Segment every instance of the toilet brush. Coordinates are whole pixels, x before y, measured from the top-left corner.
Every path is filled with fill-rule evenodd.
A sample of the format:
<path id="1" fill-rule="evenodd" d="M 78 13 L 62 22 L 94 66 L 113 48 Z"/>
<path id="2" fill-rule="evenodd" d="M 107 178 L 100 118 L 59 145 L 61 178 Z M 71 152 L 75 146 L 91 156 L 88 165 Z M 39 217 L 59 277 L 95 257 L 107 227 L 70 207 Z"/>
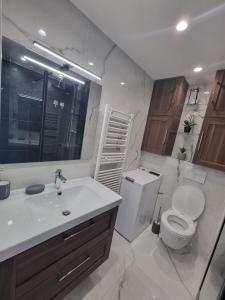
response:
<path id="1" fill-rule="evenodd" d="M 160 230 L 160 220 L 161 210 L 161 206 L 159 209 L 157 220 L 154 220 L 152 224 L 152 232 L 155 234 L 159 234 Z"/>

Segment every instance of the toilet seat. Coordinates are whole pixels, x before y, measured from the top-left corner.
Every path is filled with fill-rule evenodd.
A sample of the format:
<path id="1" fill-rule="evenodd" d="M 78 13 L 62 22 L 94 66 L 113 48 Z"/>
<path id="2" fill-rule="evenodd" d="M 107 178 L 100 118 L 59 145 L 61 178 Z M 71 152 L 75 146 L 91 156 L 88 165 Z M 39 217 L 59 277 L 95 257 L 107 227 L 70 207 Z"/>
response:
<path id="1" fill-rule="evenodd" d="M 203 212 L 205 207 L 205 198 L 203 193 L 198 187 L 191 185 L 180 185 L 174 192 L 172 199 L 172 208 L 168 210 L 163 212 L 161 219 L 160 236 L 165 245 L 171 248 L 176 250 L 180 249 L 184 247 L 190 243 L 196 231 L 197 224 L 197 220 Z"/>
<path id="2" fill-rule="evenodd" d="M 172 199 L 172 209 L 178 211 L 184 215 L 189 217 L 190 218 L 194 221 L 196 221 L 200 216 L 203 212 L 205 207 L 205 198 L 203 193 L 200 189 L 195 186 L 187 185 L 182 185 L 177 188 L 173 194 Z"/>
<path id="3" fill-rule="evenodd" d="M 194 223 L 191 219 L 191 218 L 183 214 L 176 210 L 172 209 L 171 209 L 167 211 L 165 211 L 162 215 L 162 220 L 161 220 L 163 223 L 171 233 L 173 233 L 178 236 L 187 237 L 193 236 L 195 232 L 196 227 Z"/>

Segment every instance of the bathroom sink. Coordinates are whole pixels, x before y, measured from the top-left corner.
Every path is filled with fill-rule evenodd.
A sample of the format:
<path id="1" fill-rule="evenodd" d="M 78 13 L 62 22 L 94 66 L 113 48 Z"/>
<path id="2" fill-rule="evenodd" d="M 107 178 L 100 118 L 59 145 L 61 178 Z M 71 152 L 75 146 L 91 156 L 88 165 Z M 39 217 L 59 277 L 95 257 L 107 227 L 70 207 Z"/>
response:
<path id="1" fill-rule="evenodd" d="M 62 186 L 62 195 L 57 195 L 57 191 L 54 184 L 47 184 L 44 192 L 36 195 L 26 195 L 23 189 L 12 191 L 9 198 L 0 202 L 0 262 L 26 250 L 54 236 L 86 221 L 119 205 L 121 201 L 121 196 L 113 192 L 89 177 L 66 181 Z"/>
<path id="2" fill-rule="evenodd" d="M 26 199 L 26 201 L 29 207 L 33 207 L 34 209 L 38 209 L 46 212 L 50 215 L 55 215 L 55 217 L 60 216 L 66 216 L 70 215 L 88 213 L 86 212 L 91 211 L 97 207 L 101 207 L 104 203 L 104 199 L 103 199 L 95 192 L 90 188 L 84 185 L 81 185 L 70 188 L 63 189 L 63 190 L 61 195 L 57 195 L 57 191 L 53 191 L 45 194 L 41 194 L 30 197 Z M 66 211 L 69 214 L 62 214 Z"/>

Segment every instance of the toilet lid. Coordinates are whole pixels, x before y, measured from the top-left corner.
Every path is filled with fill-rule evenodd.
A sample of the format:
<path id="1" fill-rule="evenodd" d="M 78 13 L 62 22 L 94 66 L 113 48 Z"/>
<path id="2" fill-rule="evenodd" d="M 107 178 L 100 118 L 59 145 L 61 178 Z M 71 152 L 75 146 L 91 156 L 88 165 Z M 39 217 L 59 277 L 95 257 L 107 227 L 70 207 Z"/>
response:
<path id="1" fill-rule="evenodd" d="M 172 208 L 182 213 L 183 214 L 188 216 L 194 221 L 198 219 L 202 213 L 204 209 L 205 205 L 205 198 L 203 192 L 198 188 L 194 186 L 188 185 L 182 185 L 184 186 L 179 186 L 175 191 L 172 197 Z"/>

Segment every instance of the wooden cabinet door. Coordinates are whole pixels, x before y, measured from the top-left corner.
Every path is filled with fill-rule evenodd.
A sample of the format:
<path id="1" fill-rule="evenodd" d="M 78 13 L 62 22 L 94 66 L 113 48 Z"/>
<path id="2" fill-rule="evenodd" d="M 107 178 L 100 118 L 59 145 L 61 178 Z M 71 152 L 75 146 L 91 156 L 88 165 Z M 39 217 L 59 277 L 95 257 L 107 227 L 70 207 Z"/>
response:
<path id="1" fill-rule="evenodd" d="M 16 278 L 15 273 L 15 266 L 14 259 L 12 258 L 10 259 L 9 259 L 0 263 L 0 299 L 3 300 L 15 300 L 15 290 L 16 292 L 15 285 Z"/>
<path id="2" fill-rule="evenodd" d="M 194 163 L 195 163 L 225 171 L 225 119 L 211 118 L 205 118 L 203 126 L 201 131 L 194 158 Z"/>
<path id="3" fill-rule="evenodd" d="M 165 136 L 165 141 L 164 143 L 162 155 L 166 155 L 170 156 L 172 154 L 173 148 L 175 141 L 177 133 L 177 132 L 179 125 L 180 119 L 175 117 L 169 117 L 167 121 L 167 128 Z"/>
<path id="4" fill-rule="evenodd" d="M 225 117 L 225 70 L 220 70 L 218 71 L 217 71 L 213 88 L 211 94 L 207 111 L 206 115 L 209 117 Z"/>
<path id="5" fill-rule="evenodd" d="M 178 77 L 177 80 L 175 92 L 170 112 L 170 114 L 173 118 L 174 117 L 180 118 L 183 110 L 183 108 L 189 85 L 184 77 Z"/>
<path id="6" fill-rule="evenodd" d="M 172 78 L 160 80 L 155 81 L 154 86 L 153 93 L 150 105 L 146 127 L 142 146 L 142 150 L 158 154 L 167 155 L 171 155 L 176 136 L 177 131 L 179 124 L 180 118 L 185 100 L 186 95 L 188 88 L 188 84 L 184 77 L 175 77 L 177 78 Z"/>
<path id="7" fill-rule="evenodd" d="M 155 81 L 153 91 L 149 112 L 150 115 L 159 116 L 167 116 L 169 113 L 173 104 L 175 91 L 176 91 L 176 81 L 175 77 L 170 79 L 160 80 Z"/>
<path id="8" fill-rule="evenodd" d="M 160 117 L 153 116 L 148 119 L 146 126 L 143 142 L 142 146 L 142 150 L 149 152 L 155 153 L 156 154 L 167 155 L 171 155 L 177 132 L 177 130 L 179 123 L 179 119 L 176 118 Z"/>
<path id="9" fill-rule="evenodd" d="M 163 148 L 166 142 L 168 131 L 167 122 L 167 118 L 165 117 L 149 117 L 149 118 L 146 125 L 144 137 L 142 145 L 142 150 L 149 152 L 151 152 L 157 154 L 162 154 L 163 152 Z"/>
<path id="10" fill-rule="evenodd" d="M 152 116 L 164 116 L 175 115 L 180 117 L 183 107 L 185 100 L 186 95 L 188 88 L 188 84 L 184 77 L 176 77 L 174 78 L 164 79 L 155 81 L 154 86 L 153 93 L 150 106 L 149 113 Z"/>

